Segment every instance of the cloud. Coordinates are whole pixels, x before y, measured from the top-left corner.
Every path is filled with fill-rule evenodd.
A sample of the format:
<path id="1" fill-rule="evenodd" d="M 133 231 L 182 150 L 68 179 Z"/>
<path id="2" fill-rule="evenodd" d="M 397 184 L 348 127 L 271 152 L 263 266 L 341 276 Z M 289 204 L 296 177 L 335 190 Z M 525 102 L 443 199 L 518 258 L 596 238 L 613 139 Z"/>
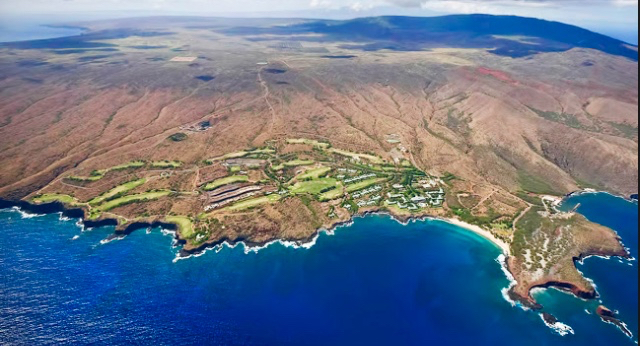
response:
<path id="1" fill-rule="evenodd" d="M 332 2 L 329 0 L 312 0 L 310 4 L 310 7 L 315 8 L 329 8 L 332 6 Z"/>
<path id="2" fill-rule="evenodd" d="M 370 10 L 376 7 L 389 4 L 386 0 L 360 0 L 354 1 L 334 0 L 311 0 L 309 7 L 316 9 L 346 9 L 357 12 L 363 11 Z"/>
<path id="3" fill-rule="evenodd" d="M 613 0 L 613 4 L 616 6 L 624 7 L 629 6 L 638 6 L 638 0 Z"/>
<path id="4" fill-rule="evenodd" d="M 387 4 L 408 9 L 421 9 L 444 13 L 458 13 L 467 14 L 471 13 L 504 14 L 511 14 L 540 17 L 543 14 L 549 14 L 557 20 L 567 20 L 567 13 L 577 14 L 575 12 L 581 13 L 583 17 L 589 17 L 596 16 L 600 11 L 595 8 L 601 9 L 609 7 L 613 9 L 618 8 L 622 10 L 627 7 L 638 7 L 638 0 L 385 0 Z"/>
<path id="5" fill-rule="evenodd" d="M 358 12 L 366 10 L 369 10 L 376 6 L 376 4 L 372 3 L 363 3 L 359 1 L 356 2 L 351 4 L 349 7 L 352 10 Z"/>
<path id="6" fill-rule="evenodd" d="M 483 8 L 486 6 L 515 6 L 532 7 L 553 6 L 576 5 L 605 5 L 608 3 L 615 6 L 638 6 L 638 0 L 385 0 L 390 4 L 401 7 L 410 8 Z"/>

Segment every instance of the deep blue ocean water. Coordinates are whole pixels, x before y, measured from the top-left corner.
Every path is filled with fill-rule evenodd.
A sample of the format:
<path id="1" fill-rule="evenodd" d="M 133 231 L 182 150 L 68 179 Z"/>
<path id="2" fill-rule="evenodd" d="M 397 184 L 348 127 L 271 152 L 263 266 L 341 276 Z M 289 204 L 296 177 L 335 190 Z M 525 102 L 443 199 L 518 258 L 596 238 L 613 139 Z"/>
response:
<path id="1" fill-rule="evenodd" d="M 637 337 L 629 339 L 614 326 L 601 322 L 597 316 L 584 312 L 597 306 L 598 302 L 586 302 L 554 290 L 538 293 L 537 297 L 551 313 L 573 328 L 575 334 L 560 336 L 547 327 L 536 313 L 515 307 L 505 300 L 501 292 L 509 283 L 496 260 L 500 250 L 481 237 L 440 221 L 417 222 L 404 226 L 384 216 L 371 216 L 359 219 L 351 226 L 338 229 L 333 236 L 322 234 L 311 249 L 295 249 L 276 244 L 258 252 L 246 254 L 241 246 L 174 262 L 177 249 L 172 247 L 172 238 L 158 230 L 136 232 L 122 240 L 100 244 L 114 229 L 104 228 L 83 232 L 73 221 L 62 221 L 57 214 L 24 219 L 17 211 L 3 210 L 0 217 L 0 344 L 123 343 L 152 344 L 285 345 L 422 345 L 426 344 L 469 345 L 633 345 Z M 596 282 L 604 304 L 618 310 L 635 335 L 638 331 L 638 263 L 590 258 L 579 268 Z M 605 194 L 573 196 L 566 204 L 581 203 L 580 213 L 617 230 L 637 258 L 638 242 L 638 205 Z"/>

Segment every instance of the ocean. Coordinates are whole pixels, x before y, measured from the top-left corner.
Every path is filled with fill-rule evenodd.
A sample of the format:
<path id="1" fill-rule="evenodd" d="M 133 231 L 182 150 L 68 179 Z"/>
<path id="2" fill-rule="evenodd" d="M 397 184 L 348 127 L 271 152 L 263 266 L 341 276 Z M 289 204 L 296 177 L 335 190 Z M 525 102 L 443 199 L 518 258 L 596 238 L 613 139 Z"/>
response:
<path id="1" fill-rule="evenodd" d="M 124 239 L 101 243 L 114 229 L 107 227 L 84 231 L 74 220 L 61 219 L 58 214 L 28 217 L 13 209 L 0 210 L 0 344 L 102 344 L 326 345 L 422 345 L 426 344 L 471 345 L 632 345 L 638 341 L 638 261 L 592 258 L 586 259 L 579 269 L 596 282 L 603 304 L 618 311 L 635 335 L 631 340 L 613 325 L 602 323 L 596 315 L 587 313 L 600 302 L 587 302 L 555 290 L 536 292 L 536 297 L 563 323 L 574 331 L 564 336 L 547 327 L 537 313 L 512 306 L 501 293 L 510 284 L 497 260 L 500 250 L 482 237 L 441 221 L 429 220 L 402 225 L 386 216 L 376 215 L 356 219 L 352 225 L 339 228 L 332 234 L 320 234 L 314 246 L 304 249 L 275 244 L 257 252 L 246 252 L 242 246 L 207 251 L 203 255 L 177 261 L 172 235 L 159 229 L 137 231 Z M 637 258 L 638 244 L 638 205 L 606 194 L 585 194 L 570 198 L 563 207 L 581 204 L 579 211 L 590 219 L 614 228 Z"/>
<path id="2" fill-rule="evenodd" d="M 0 43 L 32 40 L 47 39 L 71 36 L 79 35 L 84 31 L 79 28 L 49 26 L 45 24 L 60 23 L 65 19 L 53 18 L 49 17 L 45 18 L 33 16 L 29 17 L 10 17 L 0 13 Z"/>

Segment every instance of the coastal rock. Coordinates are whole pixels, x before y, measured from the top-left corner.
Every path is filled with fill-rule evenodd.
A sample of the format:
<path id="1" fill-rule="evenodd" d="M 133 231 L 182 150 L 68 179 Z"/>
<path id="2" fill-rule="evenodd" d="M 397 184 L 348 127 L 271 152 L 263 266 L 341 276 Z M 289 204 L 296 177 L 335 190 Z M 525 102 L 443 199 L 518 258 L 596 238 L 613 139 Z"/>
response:
<path id="1" fill-rule="evenodd" d="M 610 323 L 615 325 L 625 334 L 629 337 L 632 337 L 633 335 L 629 329 L 627 328 L 626 324 L 617 318 L 616 313 L 601 304 L 596 310 L 597 315 L 605 322 Z"/>

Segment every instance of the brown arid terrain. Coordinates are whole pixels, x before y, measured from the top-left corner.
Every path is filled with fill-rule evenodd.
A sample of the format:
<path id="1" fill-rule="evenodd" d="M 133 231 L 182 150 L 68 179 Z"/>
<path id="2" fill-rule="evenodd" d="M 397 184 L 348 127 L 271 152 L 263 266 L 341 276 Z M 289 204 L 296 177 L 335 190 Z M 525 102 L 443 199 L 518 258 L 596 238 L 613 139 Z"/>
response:
<path id="1" fill-rule="evenodd" d="M 88 222 L 115 219 L 123 233 L 133 225 L 157 222 L 177 224 L 185 255 L 225 241 L 261 244 L 278 239 L 304 242 L 313 238 L 319 228 L 328 229 L 364 212 L 385 211 L 402 218 L 432 216 L 455 218 L 477 226 L 508 246 L 509 268 L 518 282 L 511 294 L 525 304 L 536 305 L 529 293 L 532 288 L 552 286 L 569 289 L 581 297 L 595 297 L 594 287 L 575 269 L 574 260 L 591 255 L 628 255 L 614 232 L 576 215 L 556 212 L 545 195 L 559 196 L 588 187 L 627 196 L 638 192 L 638 54 L 556 43 L 540 37 L 540 51 L 509 46 L 518 40 L 504 35 L 466 45 L 421 39 L 413 48 L 366 43 L 362 37 L 295 29 L 301 20 L 242 20 L 195 18 L 154 18 L 80 23 L 88 31 L 80 37 L 0 45 L 0 197 L 6 201 L 56 202 L 82 209 Z M 359 196 L 360 191 L 378 187 L 376 191 Z M 425 204 L 419 197 L 433 192 Z M 360 177 L 371 184 L 357 185 Z M 376 193 L 382 198 L 376 201 L 369 194 Z M 416 198 L 413 205 L 402 198 Z"/>
<path id="2" fill-rule="evenodd" d="M 532 206 L 518 221 L 516 225 L 518 229 L 511 245 L 512 255 L 508 260 L 509 269 L 516 279 L 517 283 L 513 287 L 510 293 L 513 298 L 531 306 L 537 306 L 535 300 L 531 297 L 530 292 L 534 287 L 555 287 L 566 290 L 581 298 L 590 299 L 597 297 L 594 285 L 582 276 L 575 266 L 574 261 L 592 255 L 629 257 L 628 253 L 621 243 L 619 238 L 610 229 L 587 221 L 583 216 L 573 213 L 556 212 L 546 198 L 541 206 Z"/>

